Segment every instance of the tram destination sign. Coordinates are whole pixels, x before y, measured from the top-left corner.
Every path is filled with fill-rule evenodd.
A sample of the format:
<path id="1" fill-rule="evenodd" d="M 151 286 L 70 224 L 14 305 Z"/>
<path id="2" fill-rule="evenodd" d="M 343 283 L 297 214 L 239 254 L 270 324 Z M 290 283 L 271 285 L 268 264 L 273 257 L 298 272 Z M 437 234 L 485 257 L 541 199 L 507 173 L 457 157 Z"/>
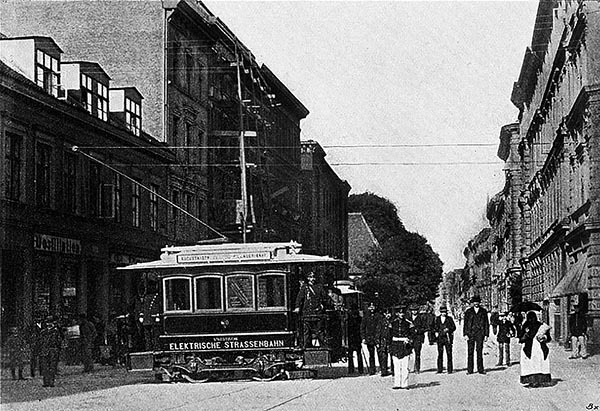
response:
<path id="1" fill-rule="evenodd" d="M 176 336 L 178 337 L 164 336 L 160 337 L 162 349 L 169 351 L 194 351 L 239 350 L 265 350 L 280 349 L 292 346 L 292 334 L 258 335 L 242 335 L 220 336 Z"/>
<path id="2" fill-rule="evenodd" d="M 177 255 L 177 262 L 181 264 L 209 264 L 229 262 L 258 261 L 269 261 L 271 258 L 271 251 L 258 251 L 256 252 L 243 252 L 221 253 L 211 253 L 185 254 Z"/>

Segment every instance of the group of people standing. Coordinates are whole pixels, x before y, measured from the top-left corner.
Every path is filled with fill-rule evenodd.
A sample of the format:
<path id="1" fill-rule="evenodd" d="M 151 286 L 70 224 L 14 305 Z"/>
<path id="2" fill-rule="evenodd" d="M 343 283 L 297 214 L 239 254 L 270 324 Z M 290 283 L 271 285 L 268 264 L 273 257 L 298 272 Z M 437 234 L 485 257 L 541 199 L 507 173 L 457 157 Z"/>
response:
<path id="1" fill-rule="evenodd" d="M 358 313 L 354 316 L 350 316 L 348 323 L 349 331 L 348 369 L 350 374 L 354 372 L 354 353 L 357 352 L 358 372 L 363 373 L 363 361 L 361 344 L 366 345 L 368 354 L 368 370 L 371 375 L 376 374 L 375 351 L 379 360 L 381 376 L 394 375 L 394 389 L 408 389 L 409 385 L 410 361 L 410 356 L 414 354 L 413 372 L 419 373 L 421 369 L 421 350 L 427 334 L 431 344 L 438 344 L 438 373 L 443 373 L 444 351 L 447 359 L 447 369 L 449 373 L 453 372 L 452 346 L 453 342 L 453 336 L 456 326 L 451 316 L 448 315 L 446 307 L 440 307 L 440 313 L 437 317 L 427 313 L 421 313 L 418 306 L 411 306 L 408 314 L 406 306 L 401 305 L 378 312 L 374 303 L 369 303 L 365 315 L 361 318 Z M 355 317 L 355 321 L 350 320 Z"/>
<path id="2" fill-rule="evenodd" d="M 94 325 L 85 314 L 80 314 L 76 324 L 64 328 L 60 326 L 58 318 L 51 315 L 42 320 L 38 318 L 28 327 L 10 327 L 4 346 L 4 350 L 7 355 L 8 364 L 13 379 L 25 380 L 24 369 L 28 361 L 30 368 L 30 378 L 34 378 L 38 371 L 43 376 L 43 387 L 53 387 L 55 383 L 59 361 L 63 348 L 68 348 L 66 331 L 75 330 L 77 342 L 76 352 L 84 367 L 84 372 L 89 372 L 93 370 L 93 348 L 97 333 Z M 67 356 L 72 356 L 73 352 L 67 352 Z"/>
<path id="3" fill-rule="evenodd" d="M 359 374 L 363 371 L 363 357 L 361 349 L 361 343 L 367 346 L 369 374 L 376 374 L 375 352 L 377 352 L 382 376 L 390 375 L 389 369 L 394 375 L 393 389 L 405 389 L 409 388 L 410 356 L 414 358 L 412 371 L 417 375 L 421 370 L 421 349 L 427 336 L 430 345 L 437 345 L 437 373 L 443 373 L 446 361 L 446 372 L 451 375 L 454 371 L 453 354 L 454 334 L 457 328 L 453 317 L 449 315 L 446 307 L 442 306 L 437 316 L 427 313 L 419 312 L 419 307 L 412 305 L 407 313 L 406 306 L 397 306 L 392 309 L 377 313 L 375 304 L 369 303 L 364 317 L 357 316 L 360 332 L 359 336 L 349 340 L 348 367 L 350 373 L 354 372 L 354 352 L 357 352 Z M 484 348 L 489 338 L 491 329 L 496 338 L 498 350 L 498 361 L 496 366 L 512 366 L 510 344 L 512 338 L 517 338 L 521 345 L 520 360 L 521 367 L 520 380 L 524 386 L 534 388 L 549 383 L 551 379 L 548 342 L 551 341 L 550 327 L 541 321 L 535 311 L 514 314 L 507 311 L 500 312 L 497 317 L 490 321 L 490 313 L 483 307 L 479 296 L 474 296 L 471 300 L 471 305 L 464 313 L 463 336 L 467 343 L 467 374 L 486 374 L 484 363 Z M 573 354 L 583 356 L 586 352 L 584 347 Z M 572 338 L 579 343 L 579 338 L 574 332 Z M 573 320 L 571 324 L 579 324 Z"/>

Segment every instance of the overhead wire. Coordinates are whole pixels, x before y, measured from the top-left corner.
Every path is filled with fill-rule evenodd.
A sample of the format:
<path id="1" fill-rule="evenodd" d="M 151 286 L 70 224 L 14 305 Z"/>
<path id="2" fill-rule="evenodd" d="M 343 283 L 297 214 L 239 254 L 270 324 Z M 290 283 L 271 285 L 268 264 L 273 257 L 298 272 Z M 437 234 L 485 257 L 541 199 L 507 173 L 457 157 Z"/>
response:
<path id="1" fill-rule="evenodd" d="M 82 151 L 81 147 L 75 146 L 70 147 L 74 152 L 79 153 L 85 157 L 101 165 L 122 176 L 141 187 L 143 189 L 161 199 L 184 213 L 218 235 L 219 237 L 223 238 L 227 238 L 227 237 L 183 208 L 161 195 L 155 191 L 147 187 L 133 178 L 115 168 L 111 165 L 102 161 L 91 155 Z M 116 166 L 120 164 L 118 164 L 114 164 Z M 128 165 L 126 164 L 121 164 L 122 165 Z"/>

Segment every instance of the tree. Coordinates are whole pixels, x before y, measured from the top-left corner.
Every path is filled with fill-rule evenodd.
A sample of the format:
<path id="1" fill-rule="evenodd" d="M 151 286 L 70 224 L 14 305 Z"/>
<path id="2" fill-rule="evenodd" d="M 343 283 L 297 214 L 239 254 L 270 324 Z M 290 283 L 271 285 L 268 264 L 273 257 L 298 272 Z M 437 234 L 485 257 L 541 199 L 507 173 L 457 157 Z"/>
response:
<path id="1" fill-rule="evenodd" d="M 374 301 L 382 306 L 389 306 L 399 303 L 415 303 L 420 304 L 433 301 L 437 295 L 439 285 L 442 280 L 442 262 L 423 236 L 407 231 L 398 216 L 396 207 L 388 200 L 370 193 L 351 196 L 349 200 L 349 209 L 361 212 L 370 226 L 379 242 L 380 248 L 372 250 L 358 265 L 366 272 L 359 281 L 359 285 L 365 294 L 367 300 Z"/>

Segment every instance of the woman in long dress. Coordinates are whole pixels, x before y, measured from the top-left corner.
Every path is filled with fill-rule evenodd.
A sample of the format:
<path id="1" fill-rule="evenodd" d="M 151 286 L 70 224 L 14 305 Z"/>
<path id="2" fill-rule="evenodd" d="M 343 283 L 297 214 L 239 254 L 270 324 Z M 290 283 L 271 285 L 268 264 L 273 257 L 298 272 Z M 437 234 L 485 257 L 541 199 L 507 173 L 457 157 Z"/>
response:
<path id="1" fill-rule="evenodd" d="M 519 335 L 519 341 L 522 345 L 520 360 L 521 371 L 520 378 L 521 384 L 534 388 L 549 383 L 551 379 L 548 342 L 551 340 L 549 326 L 539 321 L 535 312 L 531 311 L 527 313 L 526 321 L 522 326 Z"/>

